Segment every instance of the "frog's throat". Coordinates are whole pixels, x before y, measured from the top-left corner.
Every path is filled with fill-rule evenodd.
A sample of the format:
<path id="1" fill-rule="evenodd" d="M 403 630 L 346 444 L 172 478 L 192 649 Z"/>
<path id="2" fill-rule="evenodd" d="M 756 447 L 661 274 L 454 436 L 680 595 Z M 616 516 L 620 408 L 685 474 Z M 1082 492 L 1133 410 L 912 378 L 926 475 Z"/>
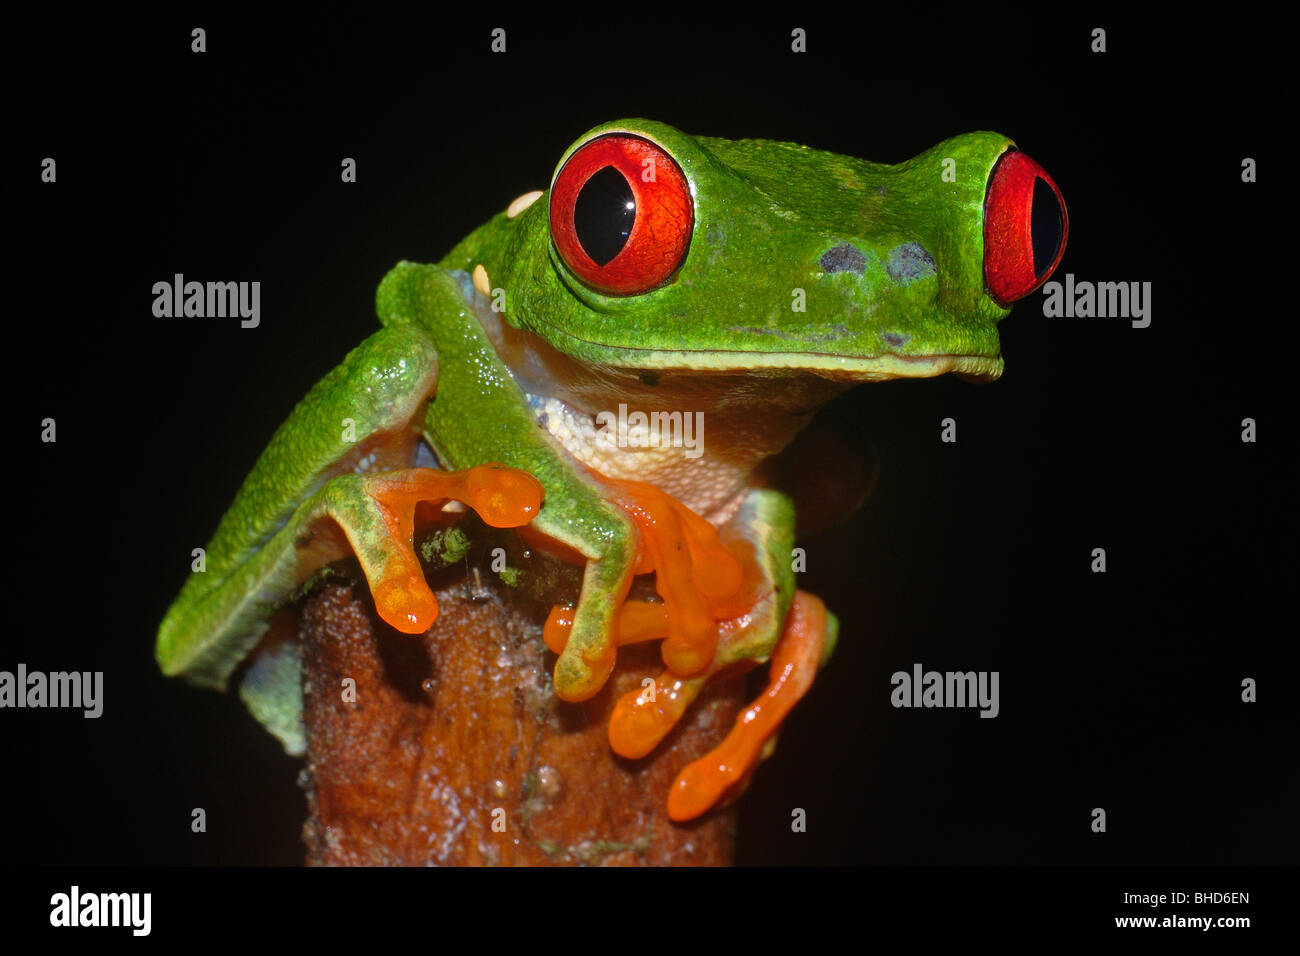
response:
<path id="1" fill-rule="evenodd" d="M 741 372 L 759 369 L 808 373 L 833 380 L 852 383 L 876 382 L 902 378 L 927 378 L 951 372 L 965 379 L 987 382 L 996 380 L 1002 375 L 1004 364 L 1001 355 L 952 354 L 904 355 L 886 352 L 877 355 L 849 356 L 809 351 L 782 352 L 646 349 L 607 345 L 577 337 L 534 316 L 534 322 L 547 328 L 549 341 L 568 341 L 590 356 L 587 361 L 616 368 L 662 371 L 676 370 L 687 371 Z"/>

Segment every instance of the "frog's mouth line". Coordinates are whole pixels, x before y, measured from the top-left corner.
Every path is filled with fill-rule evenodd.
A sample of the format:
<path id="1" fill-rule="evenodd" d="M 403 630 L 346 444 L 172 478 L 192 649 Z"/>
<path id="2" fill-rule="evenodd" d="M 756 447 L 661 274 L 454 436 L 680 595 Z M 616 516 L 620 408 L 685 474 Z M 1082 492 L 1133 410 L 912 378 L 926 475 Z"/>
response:
<path id="1" fill-rule="evenodd" d="M 986 382 L 998 379 L 1004 370 L 1003 357 L 969 354 L 940 354 L 905 356 L 888 353 L 875 356 L 849 356 L 812 352 L 751 352 L 732 350 L 689 350 L 645 349 L 611 346 L 573 336 L 551 327 L 556 334 L 605 353 L 607 357 L 592 360 L 613 368 L 656 371 L 745 372 L 766 369 L 776 373 L 811 373 L 823 378 L 854 383 L 876 382 L 904 378 L 934 377 L 950 372 L 967 379 Z"/>
<path id="2" fill-rule="evenodd" d="M 611 352 L 609 365 L 642 369 L 726 372 L 751 372 L 758 369 L 769 369 L 775 372 L 809 372 L 829 379 L 853 382 L 872 382 L 903 378 L 927 378 L 951 372 L 965 378 L 991 382 L 1001 376 L 1005 364 L 1001 356 L 946 354 L 911 356 L 884 354 L 877 356 L 844 356 L 821 353 L 761 353 L 708 350 L 693 351 L 628 349 L 586 343 Z M 623 356 L 636 358 L 631 361 L 618 361 Z"/>

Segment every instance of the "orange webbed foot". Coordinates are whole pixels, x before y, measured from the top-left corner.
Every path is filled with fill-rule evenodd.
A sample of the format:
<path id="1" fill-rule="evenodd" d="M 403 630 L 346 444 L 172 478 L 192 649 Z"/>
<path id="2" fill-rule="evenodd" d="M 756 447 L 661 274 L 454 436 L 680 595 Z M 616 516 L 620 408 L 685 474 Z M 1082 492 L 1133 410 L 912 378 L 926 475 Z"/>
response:
<path id="1" fill-rule="evenodd" d="M 669 817 L 680 822 L 699 816 L 744 782 L 761 759 L 764 747 L 791 709 L 811 686 L 821 657 L 827 629 L 827 613 L 822 600 L 806 592 L 797 591 L 786 623 L 771 660 L 768 684 L 762 695 L 741 714 L 725 740 L 705 756 L 691 763 L 681 772 L 670 791 L 667 804 Z"/>
<path id="2" fill-rule="evenodd" d="M 661 652 L 666 666 L 678 677 L 701 673 L 713 663 L 718 640 L 717 621 L 741 615 L 753 604 L 760 578 L 723 543 L 713 525 L 658 488 L 645 482 L 612 481 L 619 494 L 616 500 L 635 521 L 647 559 L 645 569 L 656 573 L 656 588 L 664 600 L 668 627 Z"/>
<path id="3" fill-rule="evenodd" d="M 438 605 L 413 550 L 416 507 L 427 503 L 437 505 L 452 500 L 461 501 L 477 512 L 489 526 L 504 528 L 526 525 L 539 511 L 543 497 L 542 485 L 531 474 L 494 463 L 456 471 L 422 468 L 406 469 L 367 476 L 362 480 L 365 494 L 377 510 L 381 520 L 364 535 L 356 533 L 364 516 L 353 516 L 354 521 L 340 521 L 366 574 L 379 615 L 394 628 L 405 633 L 418 634 L 428 630 L 438 615 Z"/>
<path id="4" fill-rule="evenodd" d="M 646 757 L 674 727 L 711 678 L 749 662 L 760 662 L 774 646 L 770 683 L 763 695 L 746 709 L 721 745 L 683 770 L 670 792 L 667 809 L 672 820 L 687 821 L 741 790 L 772 743 L 783 718 L 811 685 L 826 642 L 828 615 L 820 599 L 797 591 L 782 625 L 773 613 L 785 607 L 774 590 L 771 568 L 764 564 L 766 539 L 729 527 L 721 531 L 652 484 L 610 480 L 614 493 L 608 498 L 621 506 L 634 521 L 639 535 L 635 574 L 656 573 L 655 586 L 664 602 L 626 601 L 619 608 L 612 629 L 611 646 L 663 639 L 661 651 L 666 668 L 656 679 L 624 693 L 613 708 L 608 727 L 611 750 L 628 759 Z M 558 655 L 566 651 L 575 609 L 558 605 L 550 614 L 543 632 L 547 646 Z"/>

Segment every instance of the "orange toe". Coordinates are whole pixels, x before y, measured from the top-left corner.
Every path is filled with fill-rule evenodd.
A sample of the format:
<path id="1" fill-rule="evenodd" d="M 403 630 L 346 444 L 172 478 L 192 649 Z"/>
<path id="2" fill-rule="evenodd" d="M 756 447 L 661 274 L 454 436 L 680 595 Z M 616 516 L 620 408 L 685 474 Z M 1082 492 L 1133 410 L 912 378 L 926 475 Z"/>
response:
<path id="1" fill-rule="evenodd" d="M 439 613 L 438 603 L 422 576 L 405 575 L 397 578 L 387 578 L 376 585 L 373 592 L 376 609 L 382 619 L 397 630 L 409 634 L 421 634 L 429 630 Z"/>
<path id="2" fill-rule="evenodd" d="M 637 759 L 648 754 L 676 724 L 695 695 L 686 683 L 666 671 L 650 685 L 627 691 L 618 701 L 611 716 L 608 729 L 611 748 L 619 755 L 631 759 Z"/>
<path id="3" fill-rule="evenodd" d="M 489 464 L 468 469 L 465 473 L 462 493 L 464 502 L 472 507 L 489 526 L 500 528 L 517 527 L 529 523 L 540 510 L 544 494 L 542 486 L 536 478 L 526 472 L 496 464 Z"/>

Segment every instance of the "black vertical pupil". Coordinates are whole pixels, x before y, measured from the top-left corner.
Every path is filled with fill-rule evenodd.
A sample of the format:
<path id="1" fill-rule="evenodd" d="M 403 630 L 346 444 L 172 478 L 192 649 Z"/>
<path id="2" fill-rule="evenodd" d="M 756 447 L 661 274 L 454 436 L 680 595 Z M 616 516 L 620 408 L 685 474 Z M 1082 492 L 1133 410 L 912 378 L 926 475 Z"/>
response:
<path id="1" fill-rule="evenodd" d="M 1031 214 L 1032 248 L 1035 276 L 1040 278 L 1051 265 L 1059 249 L 1062 230 L 1061 208 L 1054 191 L 1042 177 L 1036 177 L 1033 190 Z"/>
<path id="2" fill-rule="evenodd" d="M 587 255 L 599 266 L 604 266 L 622 250 L 632 230 L 636 213 L 633 192 L 625 177 L 613 166 L 606 166 L 589 178 L 580 191 L 574 205 L 574 224 L 577 237 Z"/>

